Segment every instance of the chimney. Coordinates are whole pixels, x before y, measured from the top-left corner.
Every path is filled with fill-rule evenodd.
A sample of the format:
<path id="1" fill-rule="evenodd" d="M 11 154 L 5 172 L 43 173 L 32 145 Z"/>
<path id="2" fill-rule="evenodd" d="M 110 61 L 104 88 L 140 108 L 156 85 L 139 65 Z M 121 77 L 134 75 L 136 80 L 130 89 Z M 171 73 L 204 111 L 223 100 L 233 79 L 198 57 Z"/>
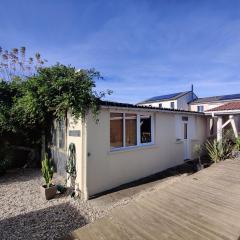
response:
<path id="1" fill-rule="evenodd" d="M 194 100 L 194 91 L 193 93 L 194 89 L 194 87 L 192 83 L 191 87 L 192 101 Z"/>

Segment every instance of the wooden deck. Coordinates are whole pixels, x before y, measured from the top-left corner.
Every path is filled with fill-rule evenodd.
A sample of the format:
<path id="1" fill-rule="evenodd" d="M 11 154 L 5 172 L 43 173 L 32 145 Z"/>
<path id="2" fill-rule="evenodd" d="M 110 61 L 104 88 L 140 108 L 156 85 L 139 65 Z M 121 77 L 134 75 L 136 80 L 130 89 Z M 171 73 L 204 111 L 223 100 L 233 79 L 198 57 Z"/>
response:
<path id="1" fill-rule="evenodd" d="M 82 228 L 77 230 L 65 239 L 86 240 L 104 240 L 109 239 L 120 240 L 135 239 L 133 240 L 185 239 L 183 240 L 208 239 L 220 240 L 227 239 L 239 239 L 240 233 L 240 160 L 227 160 L 195 174 L 184 178 L 181 182 L 177 182 L 161 190 L 147 194 L 142 197 L 123 207 L 113 210 L 112 214 Z"/>

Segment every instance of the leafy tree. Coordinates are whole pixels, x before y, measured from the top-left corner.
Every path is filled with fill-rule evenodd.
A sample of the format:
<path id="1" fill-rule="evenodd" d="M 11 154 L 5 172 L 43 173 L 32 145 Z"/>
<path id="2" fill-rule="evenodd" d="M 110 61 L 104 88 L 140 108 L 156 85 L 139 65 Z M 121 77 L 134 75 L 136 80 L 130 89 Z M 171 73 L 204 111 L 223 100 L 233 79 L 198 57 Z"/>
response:
<path id="1" fill-rule="evenodd" d="M 22 83 L 21 92 L 21 96 L 16 99 L 12 112 L 17 119 L 18 123 L 29 128 L 35 128 L 36 125 L 42 128 L 49 126 L 53 118 L 57 118 L 59 119 L 65 117 L 69 110 L 75 118 L 84 117 L 90 111 L 97 115 L 99 108 L 99 100 L 107 94 L 103 92 L 98 93 L 93 90 L 95 86 L 95 79 L 101 77 L 100 74 L 93 69 L 76 71 L 75 67 L 68 67 L 57 63 L 56 65 L 51 67 L 41 68 L 38 70 L 36 75 L 29 77 L 26 81 Z"/>
<path id="2" fill-rule="evenodd" d="M 95 92 L 95 80 L 101 78 L 100 73 L 93 69 L 87 70 L 76 70 L 74 67 L 58 64 L 48 67 L 43 66 L 47 60 L 42 60 L 41 55 L 37 52 L 34 57 L 26 57 L 26 47 L 15 48 L 10 51 L 4 50 L 0 46 L 0 147 L 0 159 L 4 153 L 3 148 L 11 146 L 27 146 L 31 148 L 35 148 L 40 146 L 42 133 L 48 136 L 54 118 L 60 119 L 65 117 L 68 111 L 77 119 L 80 117 L 84 118 L 90 110 L 96 117 L 99 109 L 99 100 L 107 94 L 111 94 L 111 91 L 103 92 Z"/>
<path id="3" fill-rule="evenodd" d="M 99 101 L 107 94 L 111 94 L 111 91 L 97 93 L 94 89 L 95 87 L 95 80 L 101 78 L 100 73 L 93 69 L 87 70 L 76 70 L 74 67 L 57 64 L 50 67 L 36 67 L 35 72 L 28 75 L 14 74 L 7 74 L 3 80 L 0 80 L 0 139 L 7 140 L 11 143 L 13 138 L 17 145 L 23 142 L 31 146 L 35 146 L 40 144 L 42 134 L 46 135 L 50 133 L 50 129 L 54 118 L 60 119 L 66 117 L 67 112 L 71 113 L 76 120 L 80 117 L 84 118 L 88 112 L 92 112 L 96 118 L 99 110 Z M 16 143 L 16 139 L 21 140 Z M 8 77 L 10 75 L 10 81 Z"/>

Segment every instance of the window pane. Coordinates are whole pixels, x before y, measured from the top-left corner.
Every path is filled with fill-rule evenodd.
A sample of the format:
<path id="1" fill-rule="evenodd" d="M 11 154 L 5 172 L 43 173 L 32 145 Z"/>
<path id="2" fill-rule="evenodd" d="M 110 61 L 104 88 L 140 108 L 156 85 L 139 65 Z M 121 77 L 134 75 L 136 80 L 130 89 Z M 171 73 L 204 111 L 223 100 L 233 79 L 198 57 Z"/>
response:
<path id="1" fill-rule="evenodd" d="M 199 112 L 203 112 L 204 110 L 204 106 L 197 106 L 197 111 Z"/>
<path id="2" fill-rule="evenodd" d="M 175 107 L 175 103 L 173 102 L 170 103 L 171 109 L 174 109 Z"/>
<path id="3" fill-rule="evenodd" d="M 125 114 L 125 130 L 126 146 L 132 146 L 137 145 L 137 133 L 136 135 L 137 127 L 137 115 L 135 114 Z"/>
<path id="4" fill-rule="evenodd" d="M 184 123 L 184 139 L 188 139 L 188 124 L 186 123 Z"/>
<path id="5" fill-rule="evenodd" d="M 143 115 L 145 116 L 140 116 L 140 121 L 141 137 L 141 143 L 147 143 L 152 142 L 151 129 L 151 116 L 147 115 Z"/>
<path id="6" fill-rule="evenodd" d="M 111 148 L 123 147 L 123 114 L 121 113 L 110 113 L 110 144 Z"/>

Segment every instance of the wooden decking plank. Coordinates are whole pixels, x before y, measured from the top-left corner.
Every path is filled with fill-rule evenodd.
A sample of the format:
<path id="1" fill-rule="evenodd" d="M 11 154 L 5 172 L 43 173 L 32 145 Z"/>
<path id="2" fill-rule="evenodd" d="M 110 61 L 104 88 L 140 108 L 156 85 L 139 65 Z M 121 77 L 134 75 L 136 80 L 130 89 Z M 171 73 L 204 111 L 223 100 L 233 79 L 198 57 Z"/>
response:
<path id="1" fill-rule="evenodd" d="M 205 236 L 208 239 L 229 239 L 224 237 L 224 235 L 219 234 L 206 227 L 205 224 L 201 223 L 198 218 L 197 220 L 196 218 L 195 220 L 196 216 L 194 212 L 193 213 L 189 211 L 187 212 L 181 211 L 181 207 L 180 209 L 179 206 L 168 206 L 170 205 L 166 203 L 165 199 L 158 199 L 158 202 L 161 203 L 161 207 L 157 208 L 154 209 L 158 211 L 158 214 L 164 215 L 166 217 L 173 220 L 175 224 L 179 224 L 184 228 L 188 228 L 188 231 L 193 231 L 201 235 L 201 236 Z M 157 205 L 154 203 L 150 206 L 154 208 Z M 150 207 L 149 203 L 147 207 Z"/>
<path id="2" fill-rule="evenodd" d="M 235 211 L 240 208 L 239 201 L 239 199 L 234 200 L 233 202 L 232 197 L 233 196 L 225 195 L 217 196 L 216 194 L 209 192 L 205 191 L 205 188 L 202 192 L 198 191 L 193 191 L 193 189 L 189 189 L 183 186 L 179 186 L 179 188 L 174 191 L 165 190 L 166 193 L 176 195 L 174 196 L 179 196 L 186 201 L 188 201 L 198 203 L 201 205 L 208 206 L 206 207 L 212 206 L 217 204 L 218 208 L 218 211 L 223 211 L 225 208 L 230 210 L 229 211 L 231 214 L 231 211 Z M 185 192 L 186 189 L 188 189 L 188 193 Z M 182 194 L 184 191 L 184 195 Z M 221 205 L 221 209 L 219 208 Z"/>
<path id="3" fill-rule="evenodd" d="M 208 221 L 208 219 L 204 217 L 207 215 L 207 211 L 201 213 L 195 208 L 190 208 L 189 206 L 189 211 L 182 210 L 182 208 L 180 204 L 174 203 L 172 202 L 168 204 L 164 204 L 166 203 L 165 199 L 158 199 L 158 200 L 161 205 L 164 212 L 161 214 L 165 214 L 165 211 L 167 211 L 167 215 L 171 213 L 171 217 L 172 219 L 172 215 L 176 217 L 178 217 L 178 221 L 179 221 L 183 220 L 201 228 L 201 230 L 206 231 L 207 231 L 212 234 L 216 235 L 220 237 L 220 239 L 224 239 L 226 235 L 225 232 L 227 231 L 222 231 L 221 227 L 229 227 L 229 225 L 223 222 L 214 221 L 214 218 L 212 221 Z M 232 230 L 236 230 L 237 229 L 232 227 L 230 228 L 232 229 L 228 231 L 227 236 L 232 234 L 231 230 Z M 208 225 L 211 224 L 211 226 Z"/>
<path id="4" fill-rule="evenodd" d="M 74 239 L 85 240 L 104 240 L 108 239 L 125 240 L 148 240 L 169 239 L 176 240 L 180 239 L 185 240 L 199 239 L 220 240 L 237 240 L 240 234 L 240 161 L 233 160 L 229 160 L 215 165 L 188 177 L 179 182 L 171 184 L 167 187 L 154 192 L 149 193 L 142 197 L 123 207 L 113 210 L 111 216 L 106 217 L 88 226 L 78 230 L 73 233 Z"/>
<path id="5" fill-rule="evenodd" d="M 141 214 L 137 214 L 134 212 L 128 212 L 128 219 L 125 219 L 126 213 L 127 212 L 122 212 L 119 214 L 117 214 L 117 218 L 121 221 L 124 222 L 130 228 L 135 228 L 135 226 L 133 227 L 133 223 L 137 224 L 140 229 L 144 229 L 149 232 L 154 236 L 154 239 L 175 239 L 174 236 L 178 236 L 177 240 L 178 239 L 192 240 L 192 236 L 189 236 L 189 232 L 187 233 L 183 231 L 182 227 L 181 227 L 177 224 L 174 223 L 174 221 L 167 219 L 164 215 L 160 216 L 159 214 L 156 214 L 156 211 L 145 211 L 141 208 Z M 132 218 L 133 215 L 136 220 L 138 221 L 134 221 L 133 216 Z M 195 237 L 197 237 L 197 233 L 196 235 L 194 234 Z M 152 239 L 150 238 L 145 238 L 148 239 Z"/>

